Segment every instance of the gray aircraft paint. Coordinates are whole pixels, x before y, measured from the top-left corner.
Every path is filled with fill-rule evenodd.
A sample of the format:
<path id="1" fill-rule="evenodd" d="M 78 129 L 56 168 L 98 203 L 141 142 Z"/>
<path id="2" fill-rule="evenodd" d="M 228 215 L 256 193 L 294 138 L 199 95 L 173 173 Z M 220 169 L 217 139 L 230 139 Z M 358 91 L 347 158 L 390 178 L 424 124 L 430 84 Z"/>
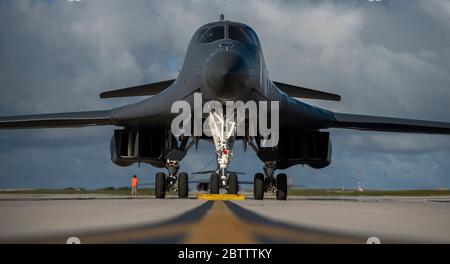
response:
<path id="1" fill-rule="evenodd" d="M 4 117 L 0 117 L 0 129 L 64 127 L 76 127 L 96 125 L 112 125 L 130 128 L 148 128 L 152 127 L 169 128 L 173 118 L 177 115 L 171 113 L 171 104 L 178 100 L 185 100 L 192 106 L 194 92 L 201 92 L 209 100 L 213 99 L 223 102 L 229 99 L 238 99 L 246 102 L 250 100 L 259 101 L 280 101 L 280 129 L 296 129 L 300 128 L 311 129 L 343 128 L 382 131 L 439 134 L 450 134 L 450 123 L 393 118 L 334 113 L 330 111 L 304 103 L 291 96 L 331 100 L 339 100 L 339 96 L 322 92 L 271 81 L 268 76 L 260 41 L 256 39 L 256 46 L 244 44 L 227 39 L 227 30 L 225 30 L 225 38 L 209 43 L 198 43 L 199 34 L 205 29 L 217 26 L 235 26 L 250 29 L 247 25 L 229 21 L 219 21 L 204 25 L 195 32 L 188 47 L 183 65 L 179 75 L 176 80 L 172 80 L 109 92 L 112 96 L 107 93 L 102 94 L 104 98 L 117 96 L 154 95 L 137 103 L 115 108 L 110 110 Z M 246 77 L 240 79 L 242 90 L 218 91 L 224 95 L 217 96 L 217 91 L 206 83 L 207 74 L 211 67 L 219 67 L 224 64 L 219 63 L 227 60 L 231 64 L 235 63 L 239 66 L 244 66 L 239 74 Z"/>

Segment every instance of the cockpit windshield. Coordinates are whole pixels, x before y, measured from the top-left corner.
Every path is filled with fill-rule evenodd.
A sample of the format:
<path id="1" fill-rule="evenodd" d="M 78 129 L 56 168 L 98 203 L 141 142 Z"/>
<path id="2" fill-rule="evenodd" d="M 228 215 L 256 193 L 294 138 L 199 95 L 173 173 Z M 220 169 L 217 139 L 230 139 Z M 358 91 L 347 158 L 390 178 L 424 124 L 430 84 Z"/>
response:
<path id="1" fill-rule="evenodd" d="M 249 29 L 243 27 L 229 26 L 228 31 L 228 35 L 229 39 L 230 39 L 240 42 L 244 44 L 257 46 L 257 40 L 255 34 Z"/>
<path id="2" fill-rule="evenodd" d="M 203 33 L 202 31 L 200 34 L 199 42 L 202 43 L 209 43 L 213 42 L 217 40 L 224 39 L 225 37 L 224 30 L 224 26 L 218 26 L 207 29 L 205 29 Z"/>

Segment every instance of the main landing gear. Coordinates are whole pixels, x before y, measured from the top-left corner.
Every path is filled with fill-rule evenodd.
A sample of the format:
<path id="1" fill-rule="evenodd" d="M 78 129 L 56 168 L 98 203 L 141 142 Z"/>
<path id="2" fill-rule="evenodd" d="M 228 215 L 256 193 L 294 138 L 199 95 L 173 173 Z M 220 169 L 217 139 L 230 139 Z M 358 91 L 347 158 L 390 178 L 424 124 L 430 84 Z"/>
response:
<path id="1" fill-rule="evenodd" d="M 167 191 L 174 190 L 178 193 L 179 198 L 188 198 L 188 175 L 186 172 L 182 172 L 178 173 L 179 165 L 179 161 L 172 161 L 168 160 L 166 165 L 168 169 L 168 176 L 163 172 L 156 173 L 155 190 L 155 196 L 160 199 L 164 199 Z"/>
<path id="2" fill-rule="evenodd" d="M 173 148 L 166 156 L 166 166 L 168 174 L 167 175 L 163 172 L 156 173 L 155 188 L 155 197 L 160 199 L 164 199 L 167 192 L 172 190 L 177 192 L 179 198 L 188 198 L 189 190 L 189 175 L 185 172 L 178 172 L 180 167 L 179 163 L 184 157 L 191 147 L 197 144 L 199 139 L 198 137 L 192 137 L 190 143 L 189 141 L 190 137 L 184 136 L 180 136 L 180 144 L 177 148 Z M 171 145 L 171 142 L 166 142 L 166 145 Z M 168 138 L 172 140 L 171 136 Z"/>
<path id="3" fill-rule="evenodd" d="M 275 179 L 274 175 L 276 168 L 276 162 L 265 162 L 264 167 L 264 174 L 260 173 L 256 173 L 254 177 L 254 200 L 263 200 L 265 192 L 275 192 L 277 200 L 287 200 L 287 175 L 283 173 L 278 174 Z"/>

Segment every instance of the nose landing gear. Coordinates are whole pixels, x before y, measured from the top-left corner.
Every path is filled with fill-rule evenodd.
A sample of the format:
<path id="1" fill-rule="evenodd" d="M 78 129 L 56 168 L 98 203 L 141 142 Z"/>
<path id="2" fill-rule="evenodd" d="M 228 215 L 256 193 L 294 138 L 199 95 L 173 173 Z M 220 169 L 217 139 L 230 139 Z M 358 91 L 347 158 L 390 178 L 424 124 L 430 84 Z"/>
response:
<path id="1" fill-rule="evenodd" d="M 227 189 L 229 194 L 237 194 L 239 189 L 238 179 L 236 173 L 228 173 L 227 169 L 233 157 L 233 149 L 236 133 L 236 123 L 215 112 L 210 112 L 208 119 L 208 123 L 211 130 L 216 152 L 218 167 L 218 171 L 211 174 L 210 183 L 210 194 L 218 194 L 221 188 Z"/>

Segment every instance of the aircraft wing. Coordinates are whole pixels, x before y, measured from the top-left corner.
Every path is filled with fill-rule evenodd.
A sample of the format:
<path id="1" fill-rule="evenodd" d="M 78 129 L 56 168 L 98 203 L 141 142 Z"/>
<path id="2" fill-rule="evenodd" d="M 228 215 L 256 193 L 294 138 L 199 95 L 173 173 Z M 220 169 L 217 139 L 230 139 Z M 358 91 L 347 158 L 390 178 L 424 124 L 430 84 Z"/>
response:
<path id="1" fill-rule="evenodd" d="M 53 128 L 76 127 L 106 125 L 112 125 L 111 116 L 111 110 L 105 110 L 103 111 L 95 111 L 79 112 L 61 113 L 28 115 L 18 116 L 0 117 L 0 129 L 8 129 L 31 128 Z"/>
<path id="2" fill-rule="evenodd" d="M 428 134 L 450 134 L 450 123 L 429 121 L 386 117 L 362 115 L 339 113 L 334 113 L 335 121 L 331 127 L 364 130 L 378 131 L 395 132 L 419 133 Z"/>
<path id="3" fill-rule="evenodd" d="M 342 99 L 339 95 L 331 93 L 320 91 L 293 85 L 279 82 L 273 82 L 279 89 L 288 95 L 292 97 L 304 98 L 309 99 L 317 99 L 324 100 L 339 101 Z"/>
<path id="4" fill-rule="evenodd" d="M 100 94 L 100 98 L 126 97 L 136 96 L 140 96 L 153 95 L 157 94 L 169 87 L 175 80 L 176 79 L 171 79 L 173 80 L 168 80 L 159 82 L 136 86 L 121 89 L 103 92 Z"/>

